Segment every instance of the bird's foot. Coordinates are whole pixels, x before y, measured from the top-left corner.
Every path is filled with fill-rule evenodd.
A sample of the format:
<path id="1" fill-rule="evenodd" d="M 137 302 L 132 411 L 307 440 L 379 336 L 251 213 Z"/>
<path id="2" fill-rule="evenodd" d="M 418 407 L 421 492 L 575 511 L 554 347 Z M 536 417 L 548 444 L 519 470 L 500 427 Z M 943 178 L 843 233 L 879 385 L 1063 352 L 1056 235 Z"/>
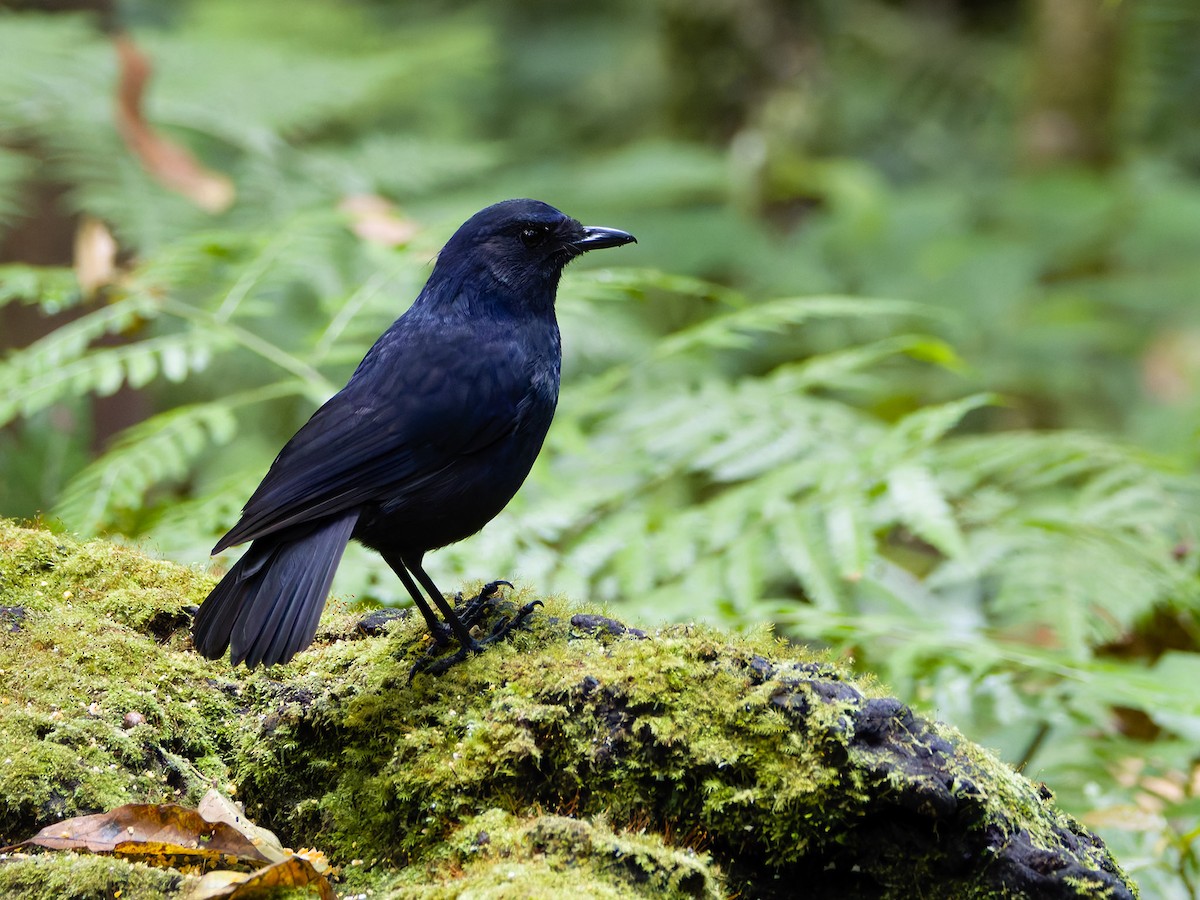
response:
<path id="1" fill-rule="evenodd" d="M 495 580 L 484 585 L 476 596 L 468 600 L 463 604 L 458 616 L 468 630 L 474 628 L 488 611 L 494 606 L 494 601 L 501 597 L 500 586 L 514 587 L 510 582 L 503 580 Z"/>
<path id="2" fill-rule="evenodd" d="M 432 623 L 427 623 L 430 636 L 434 642 L 434 647 L 439 650 L 449 647 L 454 641 L 454 635 L 452 629 L 448 624 L 441 622 L 436 622 Z"/>
<path id="3" fill-rule="evenodd" d="M 544 605 L 541 600 L 534 600 L 524 605 L 511 617 L 502 619 L 493 626 L 487 637 L 480 642 L 483 647 L 503 640 L 509 636 L 512 631 L 520 627 L 536 608 Z"/>
<path id="4" fill-rule="evenodd" d="M 462 645 L 453 653 L 441 655 L 445 645 L 435 644 L 416 662 L 410 671 L 409 682 L 413 680 L 417 674 L 424 673 L 436 676 L 444 673 L 473 654 L 480 653 L 489 645 L 504 640 L 516 629 L 522 626 L 536 608 L 544 605 L 539 599 L 521 606 L 513 615 L 502 618 L 492 627 L 487 636 L 479 640 L 472 638 L 469 644 Z M 468 629 L 475 628 L 500 597 L 499 589 L 501 585 L 513 586 L 505 581 L 494 581 L 485 585 L 478 594 L 463 605 L 460 618 Z"/>
<path id="5" fill-rule="evenodd" d="M 482 652 L 483 646 L 479 643 L 473 641 L 471 645 L 461 646 L 456 652 L 446 655 L 438 656 L 435 651 L 439 649 L 436 645 L 418 659 L 410 671 L 408 679 L 410 686 L 417 674 L 424 673 L 434 676 L 440 675 L 459 663 L 465 661 L 471 654 Z"/>
<path id="6" fill-rule="evenodd" d="M 418 673 L 427 671 L 436 675 L 465 658 L 468 651 L 479 652 L 483 647 L 473 640 L 473 646 L 462 647 L 449 657 L 438 658 L 455 642 L 451 627 L 443 622 L 428 623 L 428 632 L 433 642 L 412 667 L 409 674 L 408 683 L 410 684 Z"/>
<path id="7" fill-rule="evenodd" d="M 484 618 L 485 614 L 495 609 L 501 597 L 500 586 L 514 587 L 511 583 L 503 580 L 495 580 L 484 585 L 478 595 L 465 603 L 459 615 L 461 620 L 468 629 L 474 628 Z M 481 647 L 503 640 L 516 628 L 520 627 L 536 608 L 544 604 L 539 600 L 524 605 L 512 615 L 504 617 L 493 626 L 487 636 L 479 640 Z M 507 611 L 512 609 L 512 604 L 506 603 Z"/>

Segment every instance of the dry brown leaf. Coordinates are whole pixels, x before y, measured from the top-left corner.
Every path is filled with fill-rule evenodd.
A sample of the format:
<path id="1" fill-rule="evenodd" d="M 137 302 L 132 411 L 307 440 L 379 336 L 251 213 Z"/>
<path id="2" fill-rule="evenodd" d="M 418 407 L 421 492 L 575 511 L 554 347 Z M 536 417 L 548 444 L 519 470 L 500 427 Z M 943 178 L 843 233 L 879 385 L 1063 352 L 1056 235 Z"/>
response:
<path id="1" fill-rule="evenodd" d="M 109 854 L 161 867 L 213 869 L 216 865 L 251 867 L 249 872 L 219 869 L 205 873 L 188 894 L 189 900 L 255 900 L 271 896 L 280 887 L 314 888 L 323 900 L 336 900 L 334 891 L 323 873 L 330 868 L 322 852 L 310 849 L 294 855 L 283 848 L 273 833 L 250 822 L 236 805 L 214 790 L 209 790 L 197 811 L 174 804 L 129 804 L 105 813 L 68 819 L 45 828 L 28 841 L 3 850 L 7 852 L 33 847 Z"/>
<path id="2" fill-rule="evenodd" d="M 271 896 L 276 889 L 283 887 L 314 887 L 322 900 L 336 900 L 336 896 L 327 879 L 317 871 L 307 859 L 299 856 L 291 856 L 284 860 L 249 873 L 211 872 L 203 876 L 188 895 L 188 900 L 251 900 Z"/>
<path id="3" fill-rule="evenodd" d="M 1090 810 L 1081 816 L 1083 822 L 1091 828 L 1108 828 L 1132 832 L 1155 833 L 1161 832 L 1165 826 L 1164 819 L 1160 814 L 1142 809 L 1130 804 Z"/>
<path id="4" fill-rule="evenodd" d="M 210 789 L 202 799 L 197 810 L 202 818 L 211 823 L 224 823 L 245 837 L 269 863 L 279 862 L 288 858 L 290 854 L 284 850 L 281 843 L 274 833 L 251 822 L 237 805 L 214 789 Z"/>
<path id="5" fill-rule="evenodd" d="M 1190 402 L 1200 388 L 1200 332 L 1195 329 L 1180 329 L 1176 328 L 1157 335 L 1145 349 L 1141 362 L 1141 377 L 1143 390 L 1155 402 L 1166 404 L 1182 404 Z"/>
<path id="6" fill-rule="evenodd" d="M 128 35 L 118 33 L 113 39 L 118 58 L 119 80 L 116 97 L 116 124 L 125 144 L 141 163 L 144 169 L 162 185 L 186 197 L 202 209 L 214 213 L 228 209 L 235 197 L 234 185 L 227 176 L 204 167 L 189 150 L 155 131 L 145 120 L 142 113 L 143 95 L 152 70 L 149 60 L 141 53 Z"/>
<path id="7" fill-rule="evenodd" d="M 218 870 L 205 873 L 199 880 L 185 895 L 188 900 L 218 900 L 229 897 L 229 892 L 242 884 L 247 873 L 228 870 Z"/>
<path id="8" fill-rule="evenodd" d="M 149 862 L 169 860 L 171 865 L 247 864 L 257 866 L 270 861 L 248 838 L 224 822 L 210 823 L 195 810 L 173 804 L 129 804 L 104 813 L 73 818 L 47 826 L 19 847 L 35 846 L 56 850 L 84 850 L 96 853 L 108 853 Z"/>
<path id="9" fill-rule="evenodd" d="M 339 204 L 338 209 L 349 216 L 351 230 L 363 240 L 392 247 L 408 244 L 420 229 L 417 223 L 400 215 L 394 204 L 379 195 L 371 194 L 358 194 L 345 197 Z"/>
<path id="10" fill-rule="evenodd" d="M 1142 778 L 1139 783 L 1140 787 L 1162 799 L 1172 803 L 1182 802 L 1186 797 L 1184 785 L 1176 772 L 1171 774 L 1176 774 L 1176 778 L 1155 776 L 1147 776 Z"/>
<path id="11" fill-rule="evenodd" d="M 74 237 L 73 258 L 73 268 L 82 293 L 89 298 L 101 288 L 113 282 L 117 273 L 116 259 L 118 248 L 117 242 L 105 224 L 99 219 L 86 215 L 81 218 Z"/>

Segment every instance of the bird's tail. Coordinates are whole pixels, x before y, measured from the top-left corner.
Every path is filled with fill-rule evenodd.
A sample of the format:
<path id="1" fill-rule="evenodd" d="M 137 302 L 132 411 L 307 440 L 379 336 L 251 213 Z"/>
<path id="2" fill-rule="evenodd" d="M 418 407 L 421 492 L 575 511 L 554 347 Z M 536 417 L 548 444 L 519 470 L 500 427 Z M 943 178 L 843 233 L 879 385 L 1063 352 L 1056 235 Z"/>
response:
<path id="1" fill-rule="evenodd" d="M 312 642 L 334 575 L 358 517 L 358 511 L 258 539 L 212 591 L 198 610 L 192 630 L 195 647 L 204 656 L 216 660 L 231 646 L 231 664 L 246 663 L 249 668 L 286 662 Z"/>

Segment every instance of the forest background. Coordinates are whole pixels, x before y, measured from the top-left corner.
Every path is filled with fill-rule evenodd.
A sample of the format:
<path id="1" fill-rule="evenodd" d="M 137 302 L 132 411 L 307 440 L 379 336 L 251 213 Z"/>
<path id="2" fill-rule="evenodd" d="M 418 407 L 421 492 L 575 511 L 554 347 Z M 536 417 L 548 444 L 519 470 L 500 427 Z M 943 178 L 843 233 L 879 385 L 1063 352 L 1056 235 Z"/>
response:
<path id="1" fill-rule="evenodd" d="M 517 501 L 483 533 L 432 558 L 439 584 L 502 576 L 577 599 L 605 601 L 626 621 L 703 620 L 738 628 L 772 621 L 780 634 L 854 660 L 924 712 L 950 722 L 1056 792 L 1061 804 L 1103 835 L 1149 898 L 1196 898 L 1200 879 L 1200 543 L 1200 8 L 1191 0 L 807 0 L 616 0 L 601 4 L 280 0 L 8 4 L 0 19 L 0 514 L 127 541 L 199 566 L 288 436 L 341 384 L 374 338 L 415 296 L 442 241 L 474 210 L 508 196 L 538 196 L 587 221 L 634 231 L 638 247 L 570 269 L 559 294 L 565 357 L 561 406 L 546 449 Z M 399 586 L 373 554 L 350 552 L 334 590 L 368 603 L 401 603 Z"/>

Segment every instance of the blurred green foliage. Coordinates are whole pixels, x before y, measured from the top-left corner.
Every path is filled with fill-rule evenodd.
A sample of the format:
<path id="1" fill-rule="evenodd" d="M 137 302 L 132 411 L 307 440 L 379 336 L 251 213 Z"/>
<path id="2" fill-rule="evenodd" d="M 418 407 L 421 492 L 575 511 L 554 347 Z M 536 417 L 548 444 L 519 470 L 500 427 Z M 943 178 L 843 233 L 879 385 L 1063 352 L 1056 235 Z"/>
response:
<path id="1" fill-rule="evenodd" d="M 83 297 L 69 267 L 0 266 L 0 315 L 30 307 L 61 324 L 0 359 L 0 515 L 43 516 L 74 531 L 128 535 L 181 560 L 203 560 L 288 436 L 342 383 L 371 342 L 417 293 L 439 244 L 474 210 L 508 196 L 538 196 L 586 220 L 636 232 L 617 269 L 573 268 L 560 291 L 566 380 L 547 448 L 517 501 L 483 533 L 434 556 L 435 567 L 463 578 L 520 577 L 545 590 L 603 599 L 640 621 L 698 618 L 739 626 L 770 619 L 787 636 L 832 647 L 1040 779 L 1105 835 L 1151 897 L 1195 897 L 1200 705 L 1197 428 L 1200 423 L 1200 186 L 1196 129 L 1200 13 L 1184 0 L 1121 4 L 1124 45 L 1115 165 L 1023 171 L 1016 150 L 1025 96 L 1028 26 L 997 9 L 852 2 L 781 3 L 414 4 L 199 1 L 119 6 L 125 26 L 156 67 L 146 104 L 148 121 L 234 181 L 237 202 L 214 215 L 156 184 L 122 142 L 112 120 L 116 59 L 111 43 L 82 15 L 5 14 L 0 31 L 0 226 L 11 235 L 31 227 L 30 196 L 50 188 L 61 214 L 102 220 L 118 241 L 120 271 L 96 297 Z M 94 401 L 129 385 L 150 399 L 150 415 L 95 451 Z M 349 552 L 337 590 L 390 603 L 403 601 L 393 577 L 371 553 Z M 387 198 L 370 213 L 345 199 Z"/>

